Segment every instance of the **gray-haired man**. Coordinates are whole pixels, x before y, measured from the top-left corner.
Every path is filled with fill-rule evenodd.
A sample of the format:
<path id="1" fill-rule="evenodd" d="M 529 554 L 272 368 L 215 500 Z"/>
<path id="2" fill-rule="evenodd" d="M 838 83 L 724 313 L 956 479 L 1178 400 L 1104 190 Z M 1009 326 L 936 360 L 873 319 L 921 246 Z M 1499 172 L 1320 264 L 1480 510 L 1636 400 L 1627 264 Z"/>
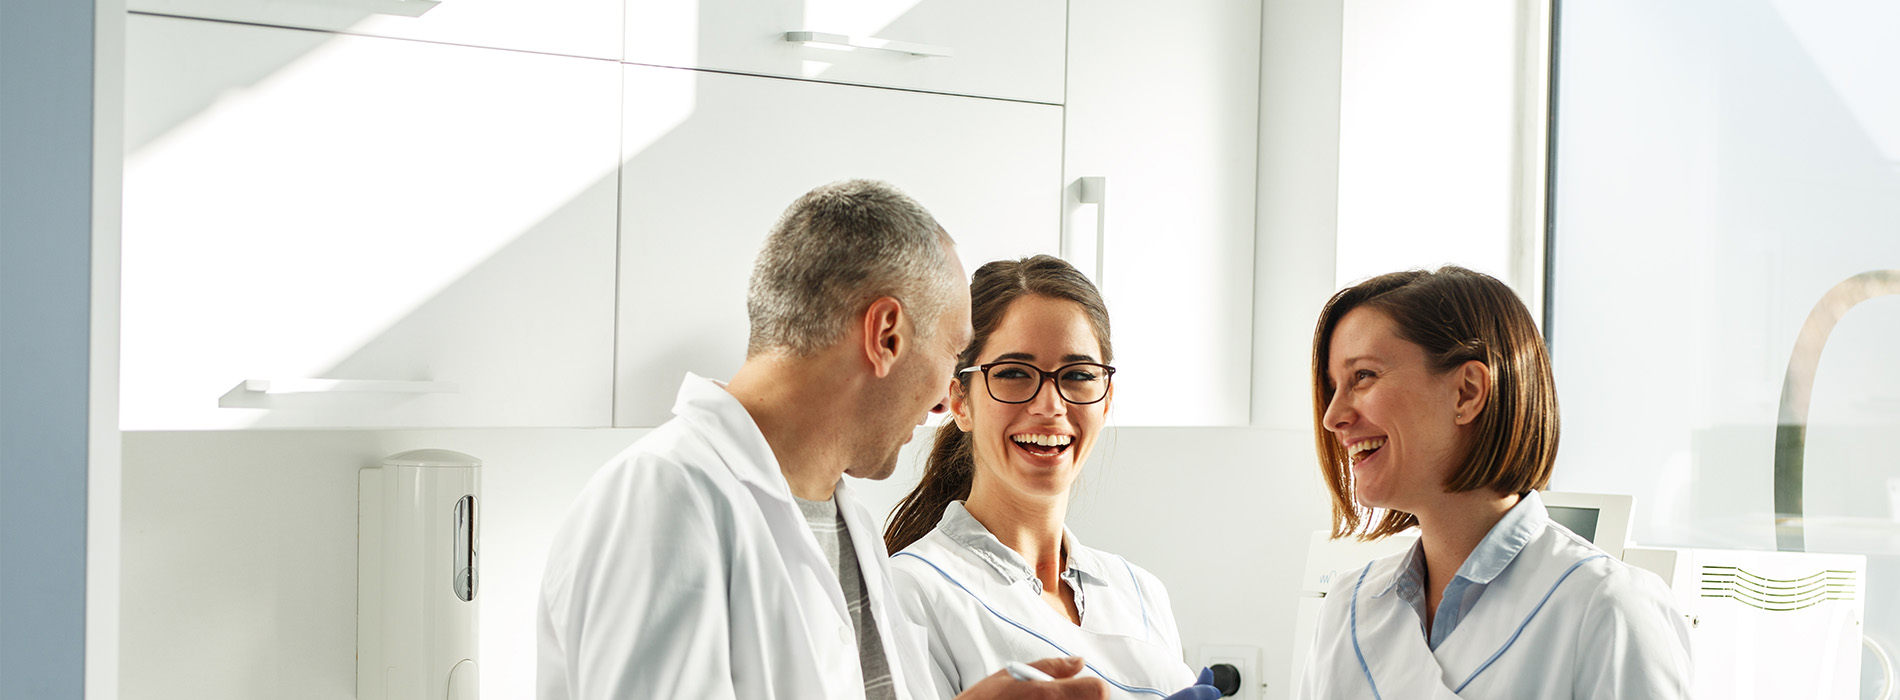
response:
<path id="1" fill-rule="evenodd" d="M 688 375 L 670 421 L 602 468 L 578 499 L 550 549 L 540 605 L 539 693 L 541 700 L 656 699 L 812 700 L 846 698 L 932 700 L 924 636 L 892 606 L 883 546 L 874 522 L 840 476 L 881 479 L 893 472 L 897 453 L 927 412 L 941 410 L 957 355 L 970 340 L 968 287 L 949 236 L 918 203 L 883 183 L 855 180 L 822 186 L 794 202 L 771 233 L 755 265 L 748 296 L 751 335 L 746 362 L 727 384 Z M 1106 698 L 1107 688 L 1098 678 L 1075 678 L 1080 661 L 1056 659 L 1035 664 L 1061 681 L 1019 683 L 1001 672 L 970 688 L 959 698 Z"/>

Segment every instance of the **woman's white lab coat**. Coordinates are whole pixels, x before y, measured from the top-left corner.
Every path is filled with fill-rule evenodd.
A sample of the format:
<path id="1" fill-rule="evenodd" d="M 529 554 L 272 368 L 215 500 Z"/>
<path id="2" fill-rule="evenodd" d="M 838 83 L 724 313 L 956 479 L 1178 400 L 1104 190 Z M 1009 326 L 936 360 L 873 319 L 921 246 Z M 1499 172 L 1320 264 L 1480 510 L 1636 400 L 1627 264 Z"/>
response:
<path id="1" fill-rule="evenodd" d="M 766 700 L 863 699 L 864 689 L 857 640 L 839 582 L 791 495 L 769 445 L 741 404 L 715 382 L 690 375 L 681 387 L 674 418 L 638 442 L 595 475 L 556 534 L 546 567 L 539 616 L 539 700 Z M 922 630 L 907 622 L 893 604 L 878 526 L 842 479 L 835 491 L 869 592 L 869 603 L 900 698 L 913 698 L 907 685 L 929 675 L 921 663 Z"/>
<path id="2" fill-rule="evenodd" d="M 1314 648 L 1297 697 L 1309 699 L 1374 698 L 1385 700 L 1462 698 L 1512 700 L 1565 698 L 1665 700 L 1688 697 L 1691 679 L 1687 627 L 1660 578 L 1612 558 L 1548 518 L 1535 494 L 1519 506 L 1534 506 L 1538 530 L 1435 650 L 1429 647 L 1417 611 L 1397 594 L 1379 595 L 1398 574 L 1404 553 L 1377 559 L 1362 570 L 1337 580 L 1322 606 Z"/>
<path id="3" fill-rule="evenodd" d="M 1083 546 L 1065 529 L 1064 544 L 1069 566 L 1061 576 L 1075 588 L 1082 619 L 1079 627 L 1044 603 L 1040 581 L 1022 556 L 1004 546 L 968 513 L 961 502 L 951 502 L 937 528 L 892 558 L 893 583 L 904 614 L 928 630 L 928 647 L 939 694 L 948 698 L 1008 663 L 1071 655 L 1081 655 L 1089 667 L 1082 673 L 1108 679 L 1112 698 L 1153 700 L 1193 685 L 1195 677 L 1183 660 L 1180 640 L 1165 588 L 1157 578 L 1120 557 Z"/>

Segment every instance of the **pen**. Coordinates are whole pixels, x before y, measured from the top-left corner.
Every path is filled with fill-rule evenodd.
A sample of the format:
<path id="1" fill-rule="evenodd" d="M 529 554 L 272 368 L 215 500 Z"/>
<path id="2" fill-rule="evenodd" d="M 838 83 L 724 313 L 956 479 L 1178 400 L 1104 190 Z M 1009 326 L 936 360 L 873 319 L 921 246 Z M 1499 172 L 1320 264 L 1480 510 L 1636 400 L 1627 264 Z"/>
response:
<path id="1" fill-rule="evenodd" d="M 1006 665 L 1005 669 L 1011 677 L 1018 681 L 1054 681 L 1053 677 L 1029 665 L 1018 662 L 1013 662 Z"/>

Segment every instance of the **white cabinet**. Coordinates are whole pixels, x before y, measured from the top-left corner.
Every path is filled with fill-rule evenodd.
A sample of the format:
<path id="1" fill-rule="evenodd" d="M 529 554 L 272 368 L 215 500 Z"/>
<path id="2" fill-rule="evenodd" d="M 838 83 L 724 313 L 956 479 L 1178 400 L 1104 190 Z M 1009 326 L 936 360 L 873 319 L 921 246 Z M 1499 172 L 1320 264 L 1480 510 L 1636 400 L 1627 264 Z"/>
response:
<path id="1" fill-rule="evenodd" d="M 1095 3 L 1069 10 L 1063 3 L 916 2 L 899 9 L 848 1 L 709 0 L 690 7 L 668 0 L 627 6 L 626 59 L 716 69 L 695 70 L 323 32 L 134 14 L 129 37 L 122 424 L 129 430 L 306 427 L 654 425 L 665 420 L 683 372 L 729 377 L 745 348 L 744 288 L 758 244 L 787 203 L 817 184 L 856 176 L 889 180 L 925 203 L 957 238 L 967 270 L 994 259 L 1061 250 L 1092 272 L 1099 233 L 1104 288 L 1116 323 L 1118 425 L 1236 425 L 1248 422 L 1259 39 L 1257 2 Z M 870 50 L 835 51 L 783 41 L 793 29 L 951 47 L 948 59 Z M 135 0 L 283 9 L 304 1 Z M 1106 177 L 1106 201 L 1081 204 L 1077 179 Z M 473 12 L 491 0 L 448 0 L 418 22 L 458 6 Z M 563 21 L 602 15 L 564 11 L 569 0 L 546 10 Z"/>
<path id="2" fill-rule="evenodd" d="M 924 204 L 955 238 L 967 273 L 984 261 L 1058 250 L 1062 113 L 1054 106 L 683 70 L 625 66 L 626 123 L 622 174 L 619 326 L 615 424 L 646 427 L 666 420 L 684 372 L 725 379 L 741 365 L 747 338 L 745 290 L 757 250 L 785 207 L 814 186 L 851 177 L 890 181 Z"/>
<path id="3" fill-rule="evenodd" d="M 1074 247 L 1066 253 L 1081 267 L 1094 267 L 1096 239 L 1101 240 L 1102 286 L 1113 320 L 1118 371 L 1112 421 L 1121 426 L 1225 426 L 1249 424 L 1250 414 L 1261 3 L 1226 0 L 1182 0 L 1167 3 L 1097 0 L 1074 4 L 1071 12 L 1065 135 L 1066 221 Z M 1077 181 L 1086 177 L 1106 178 L 1105 196 L 1099 204 L 1079 202 Z"/>
<path id="4" fill-rule="evenodd" d="M 440 0 L 280 0 L 126 0 L 125 7 L 132 11 L 447 43 L 609 59 L 620 58 L 623 4 L 642 0 Z"/>
<path id="5" fill-rule="evenodd" d="M 632 0 L 626 7 L 625 61 L 639 64 L 696 68 L 1058 104 L 1062 102 L 1066 4 L 1060 0 Z M 798 43 L 787 40 L 787 33 L 803 31 L 825 41 Z"/>
<path id="6" fill-rule="evenodd" d="M 269 427 L 600 426 L 610 423 L 619 75 L 611 62 L 135 14 L 128 20 L 127 124 L 123 242 L 122 427 L 127 430 Z M 247 380 L 263 380 L 273 393 L 240 389 Z"/>

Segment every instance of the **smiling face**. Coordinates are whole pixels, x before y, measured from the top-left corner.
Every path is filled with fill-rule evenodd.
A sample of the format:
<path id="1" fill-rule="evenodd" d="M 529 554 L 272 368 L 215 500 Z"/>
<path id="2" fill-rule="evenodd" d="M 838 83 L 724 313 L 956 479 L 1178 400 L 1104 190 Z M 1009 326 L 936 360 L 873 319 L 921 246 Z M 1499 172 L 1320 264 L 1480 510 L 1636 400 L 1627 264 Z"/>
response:
<path id="1" fill-rule="evenodd" d="M 1326 368 L 1332 393 L 1321 421 L 1351 457 L 1355 499 L 1363 505 L 1420 514 L 1445 495 L 1446 485 L 1468 451 L 1460 414 L 1459 372 L 1432 373 L 1423 348 L 1398 336 L 1390 317 L 1379 311 L 1362 307 L 1346 313 L 1332 333 Z"/>
<path id="2" fill-rule="evenodd" d="M 967 392 L 958 387 L 952 390 L 951 405 L 958 426 L 970 434 L 975 465 L 971 494 L 974 499 L 991 493 L 1019 498 L 1053 498 L 1065 496 L 1102 429 L 1112 395 L 1094 404 L 1075 405 L 1061 399 L 1052 383 L 1046 381 L 1030 402 L 1018 404 L 1003 403 L 992 398 L 980 373 L 972 373 Z M 1048 372 L 1075 362 L 1103 362 L 1101 347 L 1084 309 L 1074 302 L 1031 294 L 1013 301 L 975 359 L 977 364 L 1005 361 L 1019 361 Z"/>

